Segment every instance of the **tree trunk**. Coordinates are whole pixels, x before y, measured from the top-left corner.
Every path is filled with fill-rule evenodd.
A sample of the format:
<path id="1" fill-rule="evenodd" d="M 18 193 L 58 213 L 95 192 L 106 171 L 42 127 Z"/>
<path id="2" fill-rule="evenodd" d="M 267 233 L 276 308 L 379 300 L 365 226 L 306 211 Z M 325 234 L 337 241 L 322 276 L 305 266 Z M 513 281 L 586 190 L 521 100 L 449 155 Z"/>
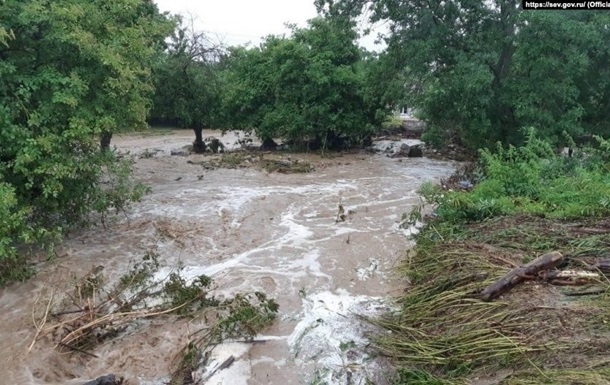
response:
<path id="1" fill-rule="evenodd" d="M 203 127 L 196 127 L 193 129 L 195 133 L 195 140 L 193 143 L 193 148 L 194 152 L 200 154 L 205 152 L 206 148 L 206 146 L 204 142 L 202 137 Z"/>
<path id="2" fill-rule="evenodd" d="M 269 137 L 265 138 L 264 138 L 260 147 L 260 150 L 265 151 L 267 151 L 276 150 L 278 146 L 276 142 L 271 138 L 267 138 Z"/>
<path id="3" fill-rule="evenodd" d="M 498 297 L 511 289 L 523 281 L 537 277 L 539 273 L 546 270 L 550 270 L 558 266 L 563 260 L 562 254 L 558 252 L 550 252 L 552 253 L 545 254 L 537 258 L 524 266 L 516 268 L 511 271 L 499 280 L 481 292 L 479 297 L 484 301 L 490 301 L 493 299 Z"/>
<path id="4" fill-rule="evenodd" d="M 501 47 L 500 55 L 494 69 L 494 79 L 493 86 L 497 111 L 501 130 L 502 140 L 510 142 L 516 123 L 516 119 L 513 107 L 502 100 L 501 96 L 505 93 L 504 87 L 512 66 L 513 57 L 516 50 L 515 42 L 516 36 L 516 25 L 518 14 L 517 10 L 513 2 L 508 1 L 500 3 L 500 20 L 504 42 Z"/>
<path id="5" fill-rule="evenodd" d="M 112 137 L 112 132 L 105 131 L 101 133 L 100 143 L 100 147 L 102 151 L 109 151 L 110 149 L 110 145 Z"/>

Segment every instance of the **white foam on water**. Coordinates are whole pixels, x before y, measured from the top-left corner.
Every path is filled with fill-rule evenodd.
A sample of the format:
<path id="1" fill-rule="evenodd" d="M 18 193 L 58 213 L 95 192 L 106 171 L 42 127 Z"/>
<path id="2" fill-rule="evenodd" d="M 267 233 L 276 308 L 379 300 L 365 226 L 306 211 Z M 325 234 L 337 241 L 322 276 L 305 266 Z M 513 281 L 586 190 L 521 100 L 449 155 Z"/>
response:
<path id="1" fill-rule="evenodd" d="M 356 269 L 357 275 L 359 280 L 364 281 L 374 276 L 379 266 L 380 262 L 378 259 L 372 258 L 369 261 L 369 265 L 365 268 L 360 268 Z"/>
<path id="2" fill-rule="evenodd" d="M 362 321 L 357 315 L 364 316 L 375 316 L 388 309 L 383 300 L 377 297 L 361 296 L 353 296 L 344 290 L 339 290 L 335 293 L 326 291 L 307 296 L 303 302 L 302 318 L 288 338 L 288 344 L 298 366 L 305 366 L 316 362 L 315 378 L 321 380 L 330 385 L 344 385 L 350 377 L 353 384 L 362 383 L 378 371 L 379 365 L 366 351 L 369 342 L 364 335 L 368 331 L 372 331 L 372 326 Z"/>
<path id="3" fill-rule="evenodd" d="M 252 187 L 230 186 L 219 188 L 218 187 L 194 189 L 190 187 L 182 189 L 174 195 L 176 199 L 166 199 L 162 202 L 152 199 L 145 199 L 131 215 L 133 219 L 149 215 L 161 217 L 190 218 L 198 218 L 214 212 L 220 216 L 224 213 L 234 215 L 239 214 L 244 206 L 256 199 L 273 199 L 273 195 L 307 195 L 314 202 L 316 196 L 324 198 L 344 191 L 357 190 L 359 185 L 355 182 L 339 181 L 335 183 L 315 183 L 302 186 L 264 186 Z M 232 227 L 239 227 L 239 221 L 235 218 L 232 223 Z"/>
<path id="4" fill-rule="evenodd" d="M 306 276 L 310 274 L 314 276 L 327 278 L 331 279 L 331 276 L 322 272 L 321 266 L 318 260 L 320 254 L 318 250 L 313 250 L 308 252 L 301 255 L 300 254 L 300 258 L 293 259 L 288 262 L 288 272 L 292 273 L 296 277 L 301 277 Z"/>
<path id="5" fill-rule="evenodd" d="M 247 385 L 251 374 L 251 363 L 247 360 L 240 360 L 240 358 L 246 354 L 250 348 L 250 344 L 234 342 L 225 342 L 215 347 L 212 351 L 208 364 L 203 370 L 198 372 L 196 380 L 200 380 L 203 383 L 211 385 Z M 228 360 L 235 360 L 226 368 L 219 367 Z"/>
<path id="6" fill-rule="evenodd" d="M 402 144 L 406 144 L 410 146 L 419 145 L 423 143 L 421 140 L 413 139 L 401 139 L 403 140 L 396 141 L 390 140 L 386 140 L 374 141 L 371 147 L 377 152 L 381 152 L 390 154 L 395 153 L 399 150 Z"/>
<path id="7" fill-rule="evenodd" d="M 410 239 L 415 235 L 419 234 L 420 230 L 424 225 L 424 223 L 420 221 L 416 221 L 415 224 L 409 226 L 405 228 L 405 227 L 398 226 L 399 231 L 403 233 L 406 237 Z"/>
<path id="8" fill-rule="evenodd" d="M 314 234 L 311 230 L 305 226 L 298 224 L 296 220 L 294 211 L 290 210 L 281 216 L 280 226 L 287 228 L 288 232 L 277 240 L 276 249 L 284 246 L 301 247 L 309 242 L 309 238 Z"/>

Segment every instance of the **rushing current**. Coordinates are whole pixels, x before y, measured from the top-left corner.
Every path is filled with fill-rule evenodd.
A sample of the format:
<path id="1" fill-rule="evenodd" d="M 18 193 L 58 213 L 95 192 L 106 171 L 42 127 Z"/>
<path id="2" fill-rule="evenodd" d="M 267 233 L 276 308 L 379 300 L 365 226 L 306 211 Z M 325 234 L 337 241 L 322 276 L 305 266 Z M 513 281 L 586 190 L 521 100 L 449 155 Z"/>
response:
<path id="1" fill-rule="evenodd" d="M 134 177 L 151 187 L 151 193 L 106 228 L 100 226 L 74 233 L 63 244 L 56 260 L 39 263 L 37 275 L 25 283 L 13 284 L 0 291 L 0 384 L 78 384 L 108 373 L 124 376 L 128 384 L 162 384 L 167 382 L 171 358 L 185 342 L 189 332 L 188 322 L 165 322 L 161 319 L 152 320 L 137 333 L 127 333 L 96 348 L 96 358 L 76 353 L 59 353 L 48 339 L 40 339 L 30 349 L 36 330 L 33 320 L 55 289 L 55 284 L 71 274 L 78 276 L 100 265 L 109 279 L 120 277 L 146 252 L 154 251 L 167 267 L 182 263 L 186 275 L 206 274 L 214 278 L 218 294 L 223 295 L 260 290 L 276 300 L 281 305 L 276 322 L 252 342 L 227 342 L 214 349 L 211 365 L 220 363 L 232 355 L 235 361 L 206 380 L 206 384 L 309 384 L 324 381 L 328 384 L 364 384 L 367 378 L 380 385 L 387 381 L 387 363 L 370 352 L 367 333 L 371 327 L 356 315 L 374 315 L 387 309 L 390 299 L 404 289 L 406 283 L 392 271 L 410 246 L 408 232 L 399 228 L 402 215 L 421 202 L 415 191 L 425 181 L 434 181 L 449 174 L 454 167 L 449 163 L 422 158 L 395 159 L 363 152 L 325 158 L 311 155 L 285 155 L 312 161 L 317 171 L 307 174 L 287 174 L 269 173 L 251 168 L 206 170 L 198 163 L 204 156 L 171 156 L 170 152 L 192 141 L 192 131 L 176 131 L 169 135 L 146 136 L 132 135 L 115 138 L 113 143 L 119 151 L 150 155 L 138 157 Z M 339 203 L 348 214 L 345 221 L 336 221 Z M 225 136 L 220 139 L 228 146 L 233 145 L 235 137 Z"/>

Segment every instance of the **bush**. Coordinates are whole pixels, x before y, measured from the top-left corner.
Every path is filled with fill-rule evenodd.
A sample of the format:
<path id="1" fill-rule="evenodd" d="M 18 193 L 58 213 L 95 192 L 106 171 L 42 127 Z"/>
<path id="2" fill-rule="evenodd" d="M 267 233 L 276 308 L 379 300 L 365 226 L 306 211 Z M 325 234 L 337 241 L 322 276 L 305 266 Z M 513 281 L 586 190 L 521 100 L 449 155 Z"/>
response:
<path id="1" fill-rule="evenodd" d="M 152 2 L 146 1 L 118 0 L 101 6 L 96 2 L 80 0 L 65 0 L 59 4 L 29 0 L 4 0 L 0 15 L 0 179 L 0 285 L 8 279 L 22 278 L 26 269 L 26 250 L 22 246 L 50 246 L 67 229 L 89 222 L 91 212 L 103 214 L 123 209 L 130 201 L 141 196 L 143 188 L 128 182 L 130 164 L 118 160 L 112 152 L 100 150 L 99 138 L 126 129 L 144 128 L 152 86 L 150 68 L 166 37 L 175 25 Z"/>
<path id="2" fill-rule="evenodd" d="M 554 152 L 549 143 L 536 137 L 534 131 L 530 130 L 525 145 L 520 147 L 509 146 L 507 149 L 499 145 L 494 152 L 487 149 L 480 151 L 479 170 L 483 178 L 471 191 L 441 191 L 440 187 L 425 186 L 420 189 L 420 193 L 429 201 L 437 205 L 437 214 L 443 219 L 455 221 L 475 221 L 498 216 L 513 214 L 529 214 L 561 219 L 571 219 L 583 217 L 599 217 L 610 214 L 610 176 L 605 158 L 610 148 L 607 142 L 600 138 L 600 150 L 588 149 L 579 152 L 577 157 L 566 157 Z"/>
<path id="3" fill-rule="evenodd" d="M 14 244 L 14 239 L 19 238 L 23 241 L 28 241 L 31 236 L 31 232 L 27 227 L 25 223 L 25 211 L 18 209 L 18 202 L 13 188 L 5 183 L 0 183 L 0 286 L 4 285 L 6 281 L 24 278 L 29 275 L 29 270 L 23 260 L 17 253 Z"/>

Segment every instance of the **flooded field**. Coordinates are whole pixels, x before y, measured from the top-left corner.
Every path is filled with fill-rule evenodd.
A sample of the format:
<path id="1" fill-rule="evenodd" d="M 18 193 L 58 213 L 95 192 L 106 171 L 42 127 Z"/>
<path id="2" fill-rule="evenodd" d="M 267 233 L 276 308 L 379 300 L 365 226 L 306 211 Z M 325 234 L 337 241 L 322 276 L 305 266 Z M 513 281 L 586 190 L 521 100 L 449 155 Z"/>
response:
<path id="1" fill-rule="evenodd" d="M 0 384 L 77 384 L 108 373 L 124 376 L 129 384 L 162 384 L 167 381 L 171 358 L 188 337 L 190 324 L 185 321 L 167 323 L 160 319 L 151 320 L 139 333 L 127 333 L 95 350 L 96 358 L 74 353 L 58 353 L 49 341 L 41 340 L 28 352 L 36 332 L 32 318 L 33 310 L 44 305 L 55 284 L 72 272 L 80 276 L 96 266 L 103 266 L 108 279 L 117 279 L 147 252 L 156 252 L 165 266 L 183 265 L 186 277 L 206 274 L 213 278 L 219 296 L 257 290 L 264 292 L 281 305 L 275 324 L 252 342 L 231 341 L 217 347 L 210 362 L 215 366 L 232 356 L 236 361 L 205 380 L 209 384 L 310 384 L 325 381 L 329 384 L 364 384 L 366 377 L 378 384 L 385 383 L 388 372 L 383 360 L 370 356 L 366 336 L 370 328 L 354 315 L 374 315 L 387 308 L 391 297 L 405 286 L 391 271 L 409 246 L 407 234 L 398 227 L 402 215 L 420 201 L 415 192 L 421 183 L 448 175 L 452 169 L 452 164 L 423 158 L 392 159 L 363 152 L 325 158 L 304 154 L 280 155 L 310 162 L 317 171 L 306 174 L 285 174 L 261 172 L 251 168 L 206 170 L 200 165 L 203 155 L 171 156 L 170 152 L 190 143 L 193 138 L 192 131 L 176 131 L 169 135 L 117 137 L 112 141 L 118 150 L 140 155 L 135 165 L 135 177 L 152 188 L 152 192 L 107 228 L 99 227 L 74 234 L 65 242 L 57 259 L 42 266 L 38 275 L 26 283 L 13 285 L 0 292 Z M 345 208 L 345 221 L 336 221 L 339 204 Z M 227 136 L 220 139 L 229 147 L 237 138 Z"/>

